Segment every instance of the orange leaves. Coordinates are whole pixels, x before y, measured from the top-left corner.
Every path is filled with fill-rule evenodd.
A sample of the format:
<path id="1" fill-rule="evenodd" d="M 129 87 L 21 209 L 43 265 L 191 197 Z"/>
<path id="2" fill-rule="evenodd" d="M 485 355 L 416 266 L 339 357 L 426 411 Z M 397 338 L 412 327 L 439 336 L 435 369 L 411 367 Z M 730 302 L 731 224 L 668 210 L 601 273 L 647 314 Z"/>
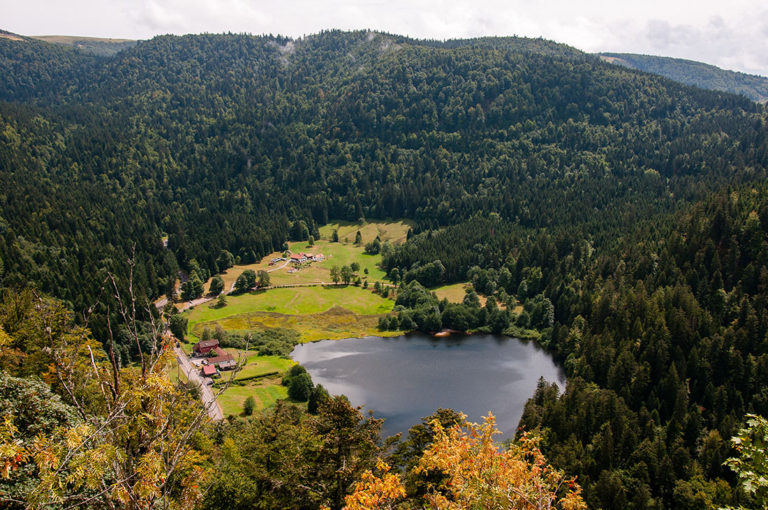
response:
<path id="1" fill-rule="evenodd" d="M 379 460 L 376 467 L 382 476 L 377 478 L 369 469 L 363 473 L 361 482 L 357 483 L 353 493 L 345 498 L 346 510 L 367 510 L 390 509 L 395 502 L 405 497 L 405 489 L 398 475 L 389 473 L 390 467 L 384 462 Z"/>
<path id="2" fill-rule="evenodd" d="M 526 433 L 507 450 L 500 451 L 492 439 L 498 432 L 495 428 L 495 418 L 490 413 L 482 424 L 465 423 L 464 428 L 456 426 L 447 431 L 436 421 L 432 425 L 436 431 L 435 441 L 424 454 L 417 469 L 423 472 L 438 470 L 447 475 L 447 481 L 439 486 L 433 486 L 427 497 L 429 504 L 438 509 L 459 509 L 473 507 L 508 509 L 523 509 L 558 508 L 565 510 L 581 510 L 587 508 L 580 495 L 580 488 L 573 479 L 568 479 L 559 471 L 550 466 L 538 447 L 539 439 Z"/>
<path id="3" fill-rule="evenodd" d="M 14 439 L 18 430 L 10 416 L 5 416 L 2 424 L 0 424 L 0 461 L 2 461 L 2 478 L 9 479 L 12 471 L 16 470 L 27 461 L 29 455 L 26 449 Z"/>
<path id="4" fill-rule="evenodd" d="M 424 501 L 416 502 L 416 506 L 436 509 L 457 510 L 468 508 L 534 510 L 546 509 L 585 510 L 586 506 L 581 497 L 581 489 L 577 483 L 549 465 L 538 447 L 540 439 L 532 434 L 525 434 L 507 450 L 500 449 L 493 439 L 498 433 L 493 415 L 489 414 L 482 424 L 463 423 L 445 430 L 437 419 L 430 424 L 435 433 L 433 444 L 424 452 L 415 471 L 425 473 L 441 472 L 444 476 L 441 482 L 432 485 Z M 377 467 L 379 477 L 366 470 L 352 494 L 346 497 L 346 510 L 390 509 L 407 495 L 399 476 L 389 473 L 389 466 L 379 460 Z"/>

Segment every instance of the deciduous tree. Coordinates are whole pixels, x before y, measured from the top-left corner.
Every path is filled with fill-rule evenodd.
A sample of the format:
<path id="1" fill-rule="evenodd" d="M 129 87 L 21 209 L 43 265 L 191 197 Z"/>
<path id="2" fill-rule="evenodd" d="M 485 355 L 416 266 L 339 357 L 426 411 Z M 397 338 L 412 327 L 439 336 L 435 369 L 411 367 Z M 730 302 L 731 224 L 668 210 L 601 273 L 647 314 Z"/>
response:
<path id="1" fill-rule="evenodd" d="M 224 282 L 221 277 L 217 275 L 212 278 L 211 283 L 209 288 L 209 292 L 211 295 L 218 296 L 224 289 Z"/>
<path id="2" fill-rule="evenodd" d="M 330 274 L 331 278 L 334 283 L 338 283 L 341 279 L 341 272 L 339 266 L 333 266 L 330 270 Z"/>
<path id="3" fill-rule="evenodd" d="M 270 276 L 268 272 L 264 270 L 260 270 L 258 273 L 258 286 L 261 290 L 261 288 L 269 287 L 271 283 L 270 278 Z"/>
<path id="4" fill-rule="evenodd" d="M 749 508 L 764 509 L 768 507 L 768 420 L 759 415 L 747 415 L 746 426 L 739 431 L 738 435 L 734 436 L 731 441 L 733 446 L 739 453 L 738 457 L 729 458 L 726 463 L 739 477 L 741 487 L 751 500 Z"/>
<path id="5" fill-rule="evenodd" d="M 549 465 L 539 449 L 539 438 L 525 433 L 507 449 L 501 449 L 492 439 L 498 432 L 495 428 L 495 418 L 490 413 L 481 424 L 465 423 L 463 427 L 457 425 L 446 431 L 437 419 L 432 423 L 436 433 L 434 443 L 425 451 L 418 468 L 425 471 L 434 470 L 443 472 L 448 479 L 431 489 L 426 498 L 432 508 L 457 510 L 469 508 L 538 510 L 542 508 L 556 508 L 564 510 L 585 510 L 586 506 L 580 495 L 581 490 L 575 481 Z"/>

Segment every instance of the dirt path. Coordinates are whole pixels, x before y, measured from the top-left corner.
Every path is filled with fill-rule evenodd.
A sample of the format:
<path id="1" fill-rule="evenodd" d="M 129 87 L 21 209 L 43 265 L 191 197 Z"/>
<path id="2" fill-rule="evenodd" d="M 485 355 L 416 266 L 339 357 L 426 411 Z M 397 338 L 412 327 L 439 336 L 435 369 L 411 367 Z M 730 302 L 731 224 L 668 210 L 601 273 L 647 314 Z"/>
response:
<path id="1" fill-rule="evenodd" d="M 281 266 L 272 268 L 267 270 L 268 273 L 282 269 L 286 267 L 290 262 L 290 260 L 286 260 Z"/>
<path id="2" fill-rule="evenodd" d="M 199 369 L 192 364 L 180 347 L 174 347 L 174 351 L 176 355 L 179 365 L 189 380 L 199 385 L 201 393 L 201 398 L 211 419 L 215 421 L 223 420 L 223 413 L 218 403 L 211 387 L 206 384 L 208 382 L 207 378 L 203 378 L 199 373 Z"/>

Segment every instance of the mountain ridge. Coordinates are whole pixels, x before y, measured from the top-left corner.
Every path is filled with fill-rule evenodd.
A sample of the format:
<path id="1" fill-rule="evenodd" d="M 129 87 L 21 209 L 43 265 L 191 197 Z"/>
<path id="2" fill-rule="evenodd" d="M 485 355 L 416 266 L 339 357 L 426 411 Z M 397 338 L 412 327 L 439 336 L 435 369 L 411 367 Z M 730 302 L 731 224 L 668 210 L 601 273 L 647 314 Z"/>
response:
<path id="1" fill-rule="evenodd" d="M 768 101 L 768 78 L 761 76 L 723 69 L 713 65 L 691 60 L 670 57 L 624 53 L 601 52 L 596 54 L 600 59 L 610 63 L 666 77 L 684 84 L 712 90 L 716 90 L 743 95 L 757 102 L 764 103 Z"/>

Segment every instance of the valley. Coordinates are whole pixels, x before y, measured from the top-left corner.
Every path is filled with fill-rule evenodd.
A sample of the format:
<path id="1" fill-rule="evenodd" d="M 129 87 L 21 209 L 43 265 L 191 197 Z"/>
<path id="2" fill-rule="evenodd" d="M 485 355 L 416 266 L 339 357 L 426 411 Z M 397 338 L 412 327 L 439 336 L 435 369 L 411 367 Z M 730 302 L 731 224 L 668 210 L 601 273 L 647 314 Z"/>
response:
<path id="1" fill-rule="evenodd" d="M 0 506 L 12 508 L 353 508 L 386 479 L 391 508 L 423 508 L 445 497 L 472 508 L 534 487 L 540 504 L 609 510 L 764 507 L 768 499 L 743 487 L 761 467 L 742 445 L 760 444 L 768 396 L 768 109 L 744 96 L 702 89 L 602 61 L 598 56 L 542 38 L 508 37 L 432 40 L 366 30 L 328 30 L 298 38 L 240 33 L 158 36 L 139 41 L 92 41 L 91 50 L 7 34 L 0 38 L 0 400 Z M 189 356 L 197 345 L 199 370 L 207 373 L 204 391 L 176 367 L 179 349 Z M 215 390 L 223 416 L 204 407 Z M 452 401 L 472 412 L 469 423 Z M 455 478 L 456 473 L 472 473 L 472 483 Z M 409 432 L 389 442 L 385 432 Z M 356 406 L 372 402 L 373 416 Z M 495 469 L 476 470 L 478 459 Z"/>

